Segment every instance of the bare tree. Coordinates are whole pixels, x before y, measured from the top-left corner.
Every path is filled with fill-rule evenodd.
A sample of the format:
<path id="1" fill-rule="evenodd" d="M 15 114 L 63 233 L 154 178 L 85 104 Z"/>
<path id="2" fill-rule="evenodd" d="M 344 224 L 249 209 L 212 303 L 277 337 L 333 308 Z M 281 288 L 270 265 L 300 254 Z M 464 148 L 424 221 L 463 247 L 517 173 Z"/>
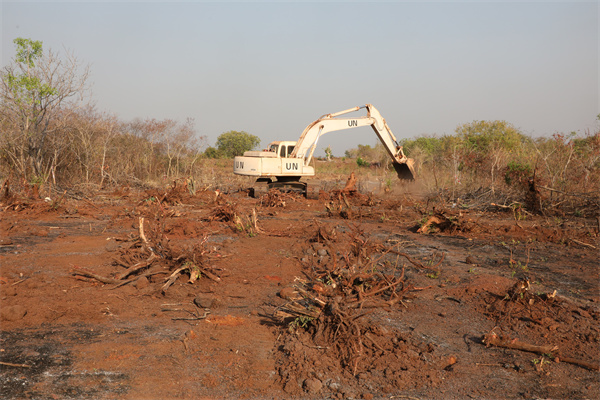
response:
<path id="1" fill-rule="evenodd" d="M 45 55 L 42 50 L 42 41 L 18 38 L 13 41 L 17 47 L 17 53 L 12 63 L 5 67 L 0 74 L 0 119 L 6 132 L 0 139 L 2 154 L 15 170 L 24 177 L 34 177 L 47 179 L 49 171 L 56 167 L 57 157 L 55 149 L 49 148 L 48 136 L 58 133 L 53 123 L 60 113 L 68 109 L 75 110 L 83 103 L 87 88 L 86 83 L 89 73 L 89 67 L 81 68 L 77 58 L 68 51 L 63 58 L 49 50 Z"/>

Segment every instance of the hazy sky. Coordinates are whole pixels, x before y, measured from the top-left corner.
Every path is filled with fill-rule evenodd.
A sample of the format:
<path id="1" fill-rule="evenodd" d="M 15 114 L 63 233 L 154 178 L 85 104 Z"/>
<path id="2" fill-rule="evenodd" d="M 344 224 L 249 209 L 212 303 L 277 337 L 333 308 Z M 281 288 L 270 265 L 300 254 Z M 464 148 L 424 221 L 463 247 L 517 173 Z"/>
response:
<path id="1" fill-rule="evenodd" d="M 244 130 L 261 138 L 263 148 L 272 140 L 297 140 L 305 126 L 322 115 L 369 103 L 377 106 L 398 139 L 428 134 L 452 134 L 458 125 L 476 120 L 507 120 L 525 133 L 537 136 L 594 129 L 599 111 L 599 6 L 597 1 L 463 2 L 251 2 L 109 2 L 1 1 L 1 66 L 8 64 L 14 56 L 13 38 L 20 37 L 43 41 L 44 48 L 58 51 L 69 50 L 90 67 L 93 96 L 99 110 L 113 113 L 125 121 L 136 118 L 177 119 L 195 118 L 197 134 L 207 136 L 210 146 L 223 131 Z M 321 139 L 319 148 L 331 145 L 337 157 L 358 144 L 375 144 L 378 140 L 368 127 L 330 133 Z"/>

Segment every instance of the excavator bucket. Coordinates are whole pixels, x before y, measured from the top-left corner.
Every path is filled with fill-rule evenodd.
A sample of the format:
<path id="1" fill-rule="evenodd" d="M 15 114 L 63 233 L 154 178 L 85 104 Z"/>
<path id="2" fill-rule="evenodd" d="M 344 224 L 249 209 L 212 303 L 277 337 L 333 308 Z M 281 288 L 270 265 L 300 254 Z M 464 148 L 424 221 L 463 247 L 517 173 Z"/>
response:
<path id="1" fill-rule="evenodd" d="M 393 163 L 394 168 L 397 173 L 399 179 L 404 180 L 415 180 L 415 175 L 413 165 L 413 159 L 408 159 L 406 163 L 399 163 L 395 161 Z"/>

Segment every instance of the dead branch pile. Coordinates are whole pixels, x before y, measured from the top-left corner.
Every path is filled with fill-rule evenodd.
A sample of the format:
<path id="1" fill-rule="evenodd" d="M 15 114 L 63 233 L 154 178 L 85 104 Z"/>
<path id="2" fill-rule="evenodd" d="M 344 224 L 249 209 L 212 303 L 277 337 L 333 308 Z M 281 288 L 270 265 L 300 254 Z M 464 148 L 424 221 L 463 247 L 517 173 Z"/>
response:
<path id="1" fill-rule="evenodd" d="M 265 195 L 261 196 L 259 200 L 259 204 L 264 207 L 285 207 L 289 203 L 296 201 L 300 195 L 296 193 L 290 192 L 282 192 L 276 189 L 270 189 Z"/>
<path id="2" fill-rule="evenodd" d="M 164 226 L 159 222 L 150 226 L 149 231 L 145 229 L 145 218 L 139 217 L 139 236 L 123 240 L 129 243 L 121 249 L 113 264 L 125 268 L 109 277 L 98 275 L 91 271 L 78 267 L 74 267 L 71 272 L 74 276 L 81 276 L 93 279 L 103 283 L 112 285 L 109 289 L 114 289 L 142 279 L 152 280 L 155 275 L 164 275 L 162 289 L 163 294 L 183 273 L 189 275 L 188 283 L 195 283 L 202 275 L 219 283 L 220 279 L 208 264 L 211 257 L 211 250 L 207 244 L 208 236 L 204 236 L 200 241 L 191 246 L 181 248 L 173 247 L 164 233 Z"/>
<path id="3" fill-rule="evenodd" d="M 154 189 L 145 192 L 144 200 L 141 203 L 145 202 L 149 200 L 155 201 L 160 204 L 175 205 L 180 205 L 194 193 L 193 184 L 192 180 L 185 178 L 180 178 L 175 180 L 174 180 L 170 186 L 163 190 Z"/>
<path id="4" fill-rule="evenodd" d="M 426 234 L 440 232 L 444 232 L 452 234 L 459 232 L 469 232 L 475 227 L 476 223 L 464 217 L 461 213 L 453 214 L 443 211 L 438 211 L 431 215 L 423 217 L 417 232 Z"/>
<path id="5" fill-rule="evenodd" d="M 313 238 L 314 243 L 325 243 L 318 249 L 319 263 L 307 267 L 306 278 L 297 278 L 294 285 L 281 290 L 280 296 L 287 301 L 273 312 L 272 318 L 288 327 L 288 332 L 301 328 L 310 335 L 313 347 L 332 349 L 331 353 L 338 359 L 341 367 L 356 375 L 360 369 L 361 360 L 368 359 L 375 353 L 387 352 L 382 344 L 374 339 L 372 333 L 373 326 L 365 321 L 364 317 L 379 309 L 385 309 L 402 303 L 403 297 L 412 288 L 405 278 L 404 269 L 388 274 L 376 271 L 376 258 L 372 252 L 378 247 L 368 241 L 356 227 L 349 235 L 351 240 L 345 251 L 335 252 L 335 233 L 320 226 Z"/>
<path id="6" fill-rule="evenodd" d="M 486 306 L 485 314 L 495 319 L 495 329 L 483 336 L 482 342 L 488 346 L 493 346 L 519 350 L 541 354 L 556 362 L 560 361 L 578 365 L 591 370 L 599 370 L 600 366 L 595 362 L 591 362 L 581 358 L 575 357 L 570 353 L 574 350 L 584 357 L 589 355 L 582 349 L 585 344 L 590 343 L 596 349 L 599 338 L 597 328 L 592 321 L 598 317 L 557 295 L 556 289 L 551 293 L 534 292 L 527 276 L 519 276 L 513 286 L 508 289 L 504 296 L 490 293 L 492 301 Z M 575 336 L 583 342 L 574 348 L 566 349 L 567 345 L 556 332 L 560 332 L 565 330 L 578 332 Z M 526 324 L 534 324 L 532 335 L 534 341 L 540 341 L 545 344 L 540 345 L 532 344 L 519 340 L 514 336 L 523 336 L 527 334 Z M 573 325 L 573 315 L 577 315 L 581 318 L 578 324 Z M 557 346 L 549 341 L 554 337 L 554 343 L 562 343 Z M 502 333 L 498 334 L 494 331 L 499 329 Z"/>
<path id="7" fill-rule="evenodd" d="M 9 203 L 13 197 L 10 189 L 10 181 L 11 180 L 7 179 L 3 182 L 1 189 L 0 190 L 0 201 Z"/>
<path id="8" fill-rule="evenodd" d="M 60 197 L 58 201 L 53 201 L 48 197 L 43 199 L 40 194 L 40 186 L 37 184 L 30 184 L 24 180 L 11 181 L 8 177 L 2 184 L 0 188 L 0 211 L 5 211 L 9 210 L 16 211 L 21 211 L 27 209 L 38 208 L 48 210 L 56 210 L 63 201 L 66 193 L 56 194 Z M 50 194 L 51 189 L 47 190 Z"/>
<path id="9" fill-rule="evenodd" d="M 556 291 L 549 293 L 534 293 L 531 289 L 531 285 L 528 277 L 524 276 L 519 276 L 516 282 L 507 292 L 504 296 L 499 296 L 495 295 L 492 301 L 486 308 L 486 314 L 495 318 L 497 326 L 509 326 L 513 324 L 515 320 L 525 318 L 540 323 L 543 318 L 551 316 L 556 318 L 560 309 L 561 300 L 556 296 Z"/>
<path id="10" fill-rule="evenodd" d="M 239 212 L 235 204 L 229 203 L 222 203 L 213 208 L 206 219 L 209 221 L 231 222 L 235 221 L 238 216 Z"/>
<path id="11" fill-rule="evenodd" d="M 30 207 L 30 202 L 20 198 L 11 189 L 10 184 L 10 180 L 6 179 L 2 185 L 0 192 L 0 210 L 5 211 L 10 210 L 18 211 Z"/>
<path id="12" fill-rule="evenodd" d="M 39 189 L 39 185 L 35 184 L 31 185 L 23 180 L 12 181 L 8 177 L 2 184 L 0 191 L 0 210 L 5 211 L 10 210 L 17 211 L 21 211 L 25 209 L 32 208 L 36 205 L 42 204 Z"/>

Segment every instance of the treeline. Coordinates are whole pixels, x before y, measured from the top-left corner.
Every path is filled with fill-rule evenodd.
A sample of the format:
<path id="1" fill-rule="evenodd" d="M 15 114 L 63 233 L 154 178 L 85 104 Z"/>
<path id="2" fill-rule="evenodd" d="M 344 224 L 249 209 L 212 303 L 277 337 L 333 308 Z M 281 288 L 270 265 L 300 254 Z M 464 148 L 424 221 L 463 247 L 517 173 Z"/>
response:
<path id="1" fill-rule="evenodd" d="M 258 138 L 243 132 L 229 131 L 220 136 L 217 147 L 205 154 L 201 151 L 206 147 L 206 138 L 196 133 L 193 119 L 182 121 L 149 119 L 125 122 L 112 115 L 101 112 L 90 106 L 89 89 L 87 82 L 89 71 L 71 54 L 59 55 L 51 51 L 43 52 L 42 42 L 19 38 L 14 40 L 16 55 L 10 64 L 4 67 L 0 73 L 0 179 L 12 178 L 13 184 L 17 181 L 27 185 L 41 185 L 48 182 L 58 185 L 86 184 L 104 186 L 108 184 L 159 183 L 171 178 L 199 175 L 199 160 L 203 157 L 225 157 L 257 145 Z"/>
<path id="2" fill-rule="evenodd" d="M 220 135 L 215 146 L 206 148 L 206 138 L 197 135 L 193 120 L 182 121 L 149 119 L 124 122 L 89 105 L 87 79 L 89 71 L 71 54 L 60 56 L 50 51 L 43 53 L 42 42 L 19 38 L 15 40 L 16 56 L 0 73 L 0 178 L 3 182 L 8 177 L 30 185 L 41 185 L 48 182 L 58 185 L 86 184 L 99 186 L 141 183 L 157 184 L 183 176 L 207 176 L 205 168 L 226 163 L 211 159 L 220 158 L 228 159 L 258 146 L 260 139 L 245 132 L 229 131 Z M 414 159 L 418 182 L 432 192 L 451 192 L 453 198 L 482 189 L 492 193 L 512 191 L 523 193 L 541 187 L 552 193 L 567 193 L 597 198 L 600 185 L 600 132 L 556 134 L 551 137 L 533 138 L 525 135 L 506 121 L 475 121 L 458 127 L 453 135 L 423 137 L 401 140 L 405 153 Z M 376 165 L 385 170 L 390 160 L 383 146 L 359 145 L 357 149 L 348 150 L 345 157 L 356 158 L 358 166 Z"/>
<path id="3" fill-rule="evenodd" d="M 78 108 L 66 107 L 58 110 L 42 131 L 24 131 L 20 126 L 5 118 L 1 120 L 0 155 L 1 165 L 0 176 L 10 176 L 28 183 L 40 185 L 50 181 L 56 185 L 91 184 L 101 186 L 141 182 L 148 183 L 196 173 L 197 163 L 201 157 L 205 139 L 196 135 L 193 120 L 189 119 L 182 123 L 172 120 L 158 120 L 152 119 L 123 122 L 113 116 L 96 111 L 92 107 Z"/>
<path id="4" fill-rule="evenodd" d="M 501 201 L 503 195 L 506 202 L 522 201 L 533 193 L 541 198 L 556 199 L 555 203 L 563 201 L 570 204 L 594 203 L 596 208 L 599 202 L 600 174 L 600 132 L 598 128 L 593 132 L 563 134 L 558 132 L 550 137 L 531 137 L 523 134 L 512 125 L 504 121 L 476 121 L 459 126 L 453 135 L 425 136 L 400 141 L 405 153 L 414 160 L 418 181 L 431 193 L 446 193 L 448 198 L 470 197 L 484 192 Z M 391 170 L 388 157 L 381 144 L 372 147 L 362 145 L 346 152 L 346 157 L 356 158 L 358 166 L 378 165 Z"/>
<path id="5" fill-rule="evenodd" d="M 492 192 L 501 187 L 527 187 L 533 179 L 537 184 L 561 191 L 591 193 L 597 191 L 600 183 L 600 133 L 596 131 L 580 135 L 573 133 L 534 138 L 524 135 L 512 125 L 504 121 L 477 121 L 457 127 L 455 135 L 447 135 L 439 137 L 422 137 L 402 141 L 405 151 L 414 160 L 420 175 L 430 177 L 430 185 L 436 188 L 487 186 Z"/>

